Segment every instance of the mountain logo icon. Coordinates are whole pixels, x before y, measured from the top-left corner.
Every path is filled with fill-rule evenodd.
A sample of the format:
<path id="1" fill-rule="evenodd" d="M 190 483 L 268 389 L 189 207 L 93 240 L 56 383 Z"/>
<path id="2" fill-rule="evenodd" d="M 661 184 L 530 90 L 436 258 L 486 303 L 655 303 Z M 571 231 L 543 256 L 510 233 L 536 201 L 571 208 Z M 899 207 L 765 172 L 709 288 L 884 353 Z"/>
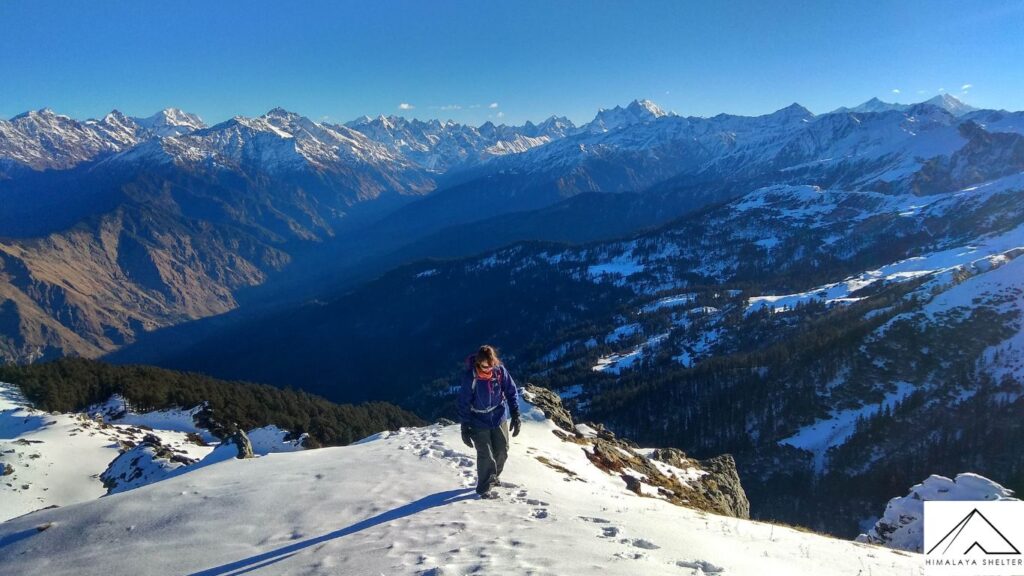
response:
<path id="1" fill-rule="evenodd" d="M 1018 548 L 976 508 L 975 508 L 962 519 L 925 554 L 930 555 L 934 553 L 938 555 L 966 555 L 976 549 L 987 555 L 996 555 L 1021 554 Z"/>

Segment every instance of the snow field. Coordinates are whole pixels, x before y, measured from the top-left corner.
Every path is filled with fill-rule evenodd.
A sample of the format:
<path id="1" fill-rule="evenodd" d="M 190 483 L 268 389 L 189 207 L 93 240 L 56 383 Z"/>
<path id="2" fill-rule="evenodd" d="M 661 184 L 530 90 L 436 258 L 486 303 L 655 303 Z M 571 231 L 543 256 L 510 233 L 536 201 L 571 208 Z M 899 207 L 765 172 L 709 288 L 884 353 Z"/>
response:
<path id="1" fill-rule="evenodd" d="M 479 500 L 471 489 L 475 478 L 474 451 L 462 445 L 457 426 L 432 426 L 382 434 L 352 446 L 276 454 L 249 460 L 229 460 L 138 489 L 58 509 L 46 510 L 0 524 L 0 547 L 7 575 L 108 573 L 125 574 L 433 574 L 773 574 L 917 574 L 921 563 L 916 556 L 776 526 L 707 514 L 628 492 L 622 479 L 608 475 L 591 464 L 580 445 L 560 440 L 535 408 L 524 403 L 524 431 L 512 443 L 498 500 Z"/>

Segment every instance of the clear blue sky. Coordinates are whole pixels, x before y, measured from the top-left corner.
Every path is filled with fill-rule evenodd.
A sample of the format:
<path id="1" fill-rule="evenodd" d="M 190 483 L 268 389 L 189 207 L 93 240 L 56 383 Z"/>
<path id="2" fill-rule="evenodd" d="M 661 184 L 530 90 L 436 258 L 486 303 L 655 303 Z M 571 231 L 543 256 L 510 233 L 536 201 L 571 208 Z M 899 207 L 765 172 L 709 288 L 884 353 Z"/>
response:
<path id="1" fill-rule="evenodd" d="M 0 0 L 0 118 L 45 106 L 78 118 L 97 117 L 114 108 L 132 115 L 148 115 L 169 105 L 195 112 L 212 124 L 237 114 L 258 115 L 278 105 L 314 118 L 341 122 L 365 114 L 401 114 L 423 118 L 439 117 L 477 124 L 490 119 L 513 123 L 564 113 L 576 122 L 589 120 L 597 109 L 646 97 L 683 115 L 763 114 L 797 101 L 818 113 L 876 97 L 903 102 L 920 101 L 945 90 L 977 106 L 1024 110 L 1024 2 L 905 0 L 775 2 L 770 0 L 728 1 L 621 2 L 544 0 L 523 2 L 365 1 L 82 1 Z"/>

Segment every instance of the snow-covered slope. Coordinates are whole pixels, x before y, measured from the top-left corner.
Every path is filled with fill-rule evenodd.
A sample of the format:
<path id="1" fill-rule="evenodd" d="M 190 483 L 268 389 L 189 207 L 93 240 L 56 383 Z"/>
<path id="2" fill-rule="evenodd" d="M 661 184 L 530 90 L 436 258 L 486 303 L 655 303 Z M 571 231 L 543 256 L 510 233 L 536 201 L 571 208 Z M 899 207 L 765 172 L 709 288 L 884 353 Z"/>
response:
<path id="1" fill-rule="evenodd" d="M 15 386 L 0 381 L 0 522 L 34 511 L 54 506 L 65 506 L 136 488 L 183 472 L 186 467 L 208 465 L 236 455 L 239 451 L 231 443 L 223 443 L 194 420 L 201 408 L 137 412 L 130 410 L 123 398 L 117 396 L 82 413 L 49 413 L 31 408 Z M 248 432 L 255 455 L 302 450 L 305 435 L 289 441 L 287 432 L 270 425 Z"/>
<path id="2" fill-rule="evenodd" d="M 51 414 L 29 408 L 14 386 L 0 383 L 0 469 L 10 472 L 0 477 L 0 521 L 50 506 L 64 506 L 97 498 L 108 492 L 100 477 L 121 451 L 142 442 L 147 435 L 152 435 L 172 453 L 191 459 L 201 459 L 213 449 L 193 434 L 200 430 L 154 430 L 148 425 L 167 420 L 181 421 L 177 414 L 153 413 L 152 421 L 139 414 L 129 415 L 124 423 L 111 424 L 85 414 Z"/>
<path id="3" fill-rule="evenodd" d="M 578 574 L 596 572 L 611 574 L 907 574 L 919 569 L 916 555 L 825 537 L 780 526 L 712 515 L 627 491 L 621 477 L 607 474 L 592 464 L 583 446 L 559 439 L 556 426 L 534 407 L 524 404 L 524 431 L 513 440 L 498 500 L 479 500 L 472 491 L 474 473 L 472 452 L 461 444 L 457 426 L 433 426 L 381 434 L 349 447 L 320 449 L 247 460 L 232 459 L 141 488 L 73 506 L 39 512 L 0 524 L 0 544 L 6 574 L 233 574 L 253 572 L 271 574 Z"/>
<path id="4" fill-rule="evenodd" d="M 48 109 L 23 113 L 8 120 L 0 120 L 0 168 L 6 163 L 23 166 L 34 170 L 53 169 L 65 169 L 101 156 L 123 150 L 137 143 L 140 139 L 140 127 L 131 119 L 115 110 L 100 120 L 88 120 L 81 122 Z"/>
<path id="5" fill-rule="evenodd" d="M 977 474 L 964 473 L 958 475 L 953 479 L 933 474 L 923 482 L 912 487 L 907 496 L 893 498 L 887 505 L 883 516 L 870 531 L 857 537 L 857 541 L 883 545 L 892 548 L 918 552 L 923 550 L 923 527 L 924 501 L 978 501 L 1017 500 L 1012 492 L 999 484 Z"/>

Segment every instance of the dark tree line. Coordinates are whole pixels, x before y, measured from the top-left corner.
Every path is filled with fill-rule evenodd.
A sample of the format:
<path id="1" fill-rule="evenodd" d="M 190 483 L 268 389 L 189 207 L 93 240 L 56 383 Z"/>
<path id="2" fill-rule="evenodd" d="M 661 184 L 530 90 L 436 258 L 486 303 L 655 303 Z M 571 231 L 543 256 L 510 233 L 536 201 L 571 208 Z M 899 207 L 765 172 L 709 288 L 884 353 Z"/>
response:
<path id="1" fill-rule="evenodd" d="M 10 365 L 0 366 L 0 380 L 16 384 L 34 405 L 43 410 L 64 412 L 79 411 L 119 393 L 139 412 L 206 405 L 200 416 L 213 433 L 223 436 L 236 426 L 245 429 L 273 425 L 296 434 L 309 433 L 313 445 L 343 445 L 384 430 L 424 424 L 415 414 L 385 402 L 374 402 L 357 405 L 334 403 L 315 395 L 300 391 L 244 382 L 219 380 L 200 374 L 174 371 L 146 366 L 124 366 L 77 358 L 66 358 L 51 362 L 24 366 Z"/>

